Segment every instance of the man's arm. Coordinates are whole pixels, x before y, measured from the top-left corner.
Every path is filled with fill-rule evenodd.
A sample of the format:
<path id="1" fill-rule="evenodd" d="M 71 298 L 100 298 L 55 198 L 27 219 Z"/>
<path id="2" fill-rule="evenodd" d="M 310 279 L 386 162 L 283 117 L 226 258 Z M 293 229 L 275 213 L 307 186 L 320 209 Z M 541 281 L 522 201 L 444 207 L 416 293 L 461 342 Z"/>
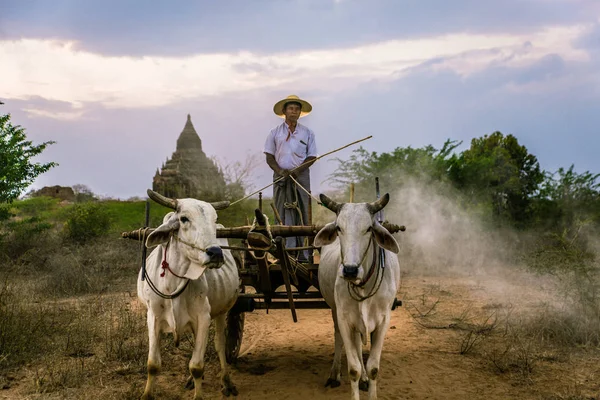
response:
<path id="1" fill-rule="evenodd" d="M 294 178 L 296 177 L 302 172 L 310 167 L 316 161 L 316 157 L 312 156 L 308 156 L 304 161 L 297 169 L 296 168 L 292 174 Z"/>
<path id="2" fill-rule="evenodd" d="M 266 155 L 266 162 L 271 169 L 277 174 L 281 176 L 287 177 L 289 175 L 289 171 L 281 168 L 280 167 L 276 161 L 274 155 L 273 155 L 269 153 L 265 153 Z"/>

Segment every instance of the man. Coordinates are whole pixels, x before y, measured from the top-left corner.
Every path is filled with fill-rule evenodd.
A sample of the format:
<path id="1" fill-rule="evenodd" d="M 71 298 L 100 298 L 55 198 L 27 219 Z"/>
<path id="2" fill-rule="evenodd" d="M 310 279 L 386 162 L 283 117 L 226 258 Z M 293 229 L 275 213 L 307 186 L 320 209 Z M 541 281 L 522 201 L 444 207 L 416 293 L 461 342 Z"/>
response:
<path id="1" fill-rule="evenodd" d="M 307 127 L 297 122 L 299 118 L 308 114 L 313 110 L 311 104 L 295 95 L 291 95 L 286 98 L 277 102 L 273 108 L 274 113 L 280 117 L 285 118 L 284 122 L 272 129 L 265 142 L 264 151 L 266 155 L 266 162 L 274 172 L 273 177 L 274 181 L 282 177 L 286 178 L 273 185 L 273 200 L 284 225 L 308 225 L 308 206 L 310 199 L 309 195 L 297 185 L 290 177 L 294 178 L 301 186 L 310 191 L 310 174 L 309 167 L 316 161 L 317 151 L 314 133 Z M 304 237 L 287 237 L 286 242 L 286 247 L 299 247 L 304 245 Z M 308 251 L 304 251 L 299 254 L 299 260 L 304 261 L 308 259 Z"/>

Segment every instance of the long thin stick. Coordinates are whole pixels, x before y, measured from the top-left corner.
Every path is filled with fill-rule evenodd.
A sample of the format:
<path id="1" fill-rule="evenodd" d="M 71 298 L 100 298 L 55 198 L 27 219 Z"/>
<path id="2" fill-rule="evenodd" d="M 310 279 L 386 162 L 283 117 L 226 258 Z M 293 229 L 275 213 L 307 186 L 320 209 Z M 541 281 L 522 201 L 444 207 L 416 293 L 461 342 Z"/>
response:
<path id="1" fill-rule="evenodd" d="M 290 174 L 306 164 L 310 163 L 314 163 L 320 159 L 326 156 L 341 150 L 358 143 L 372 138 L 372 135 L 364 138 L 353 142 L 339 148 L 326 153 L 318 157 L 314 160 L 311 160 L 302 164 L 295 168 L 290 171 Z M 240 199 L 231 203 L 230 206 L 231 206 L 248 198 L 260 192 L 278 182 L 286 178 L 282 176 L 268 185 Z"/>

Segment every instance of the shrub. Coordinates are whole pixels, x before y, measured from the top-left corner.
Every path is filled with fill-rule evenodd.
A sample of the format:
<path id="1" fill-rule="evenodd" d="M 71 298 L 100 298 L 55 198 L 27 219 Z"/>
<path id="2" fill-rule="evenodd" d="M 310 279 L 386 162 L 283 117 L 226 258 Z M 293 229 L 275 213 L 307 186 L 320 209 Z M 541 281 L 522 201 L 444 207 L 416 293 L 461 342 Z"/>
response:
<path id="1" fill-rule="evenodd" d="M 99 237 L 107 233 L 112 225 L 112 220 L 110 215 L 106 208 L 101 204 L 95 203 L 83 203 L 76 204 L 69 208 L 67 212 L 67 216 L 64 228 L 64 233 L 66 238 L 71 241 L 80 244 Z"/>
<path id="2" fill-rule="evenodd" d="M 0 234 L 0 247 L 3 251 L 4 255 L 10 259 L 15 260 L 19 259 L 28 252 L 42 248 L 46 249 L 49 247 L 44 245 L 50 238 L 50 231 L 53 225 L 38 217 L 30 217 L 22 220 L 12 220 L 3 224 Z"/>
<path id="3" fill-rule="evenodd" d="M 557 342 L 575 345 L 589 345 L 596 346 L 600 344 L 600 336 L 599 332 L 600 324 L 600 262 L 594 244 L 594 238 L 598 236 L 590 226 L 580 222 L 576 227 L 546 236 L 541 239 L 534 251 L 527 256 L 526 261 L 531 268 L 540 273 L 550 274 L 556 277 L 563 295 L 562 302 L 563 306 L 561 310 L 557 310 L 556 320 L 549 324 L 538 324 L 543 326 L 544 336 Z"/>

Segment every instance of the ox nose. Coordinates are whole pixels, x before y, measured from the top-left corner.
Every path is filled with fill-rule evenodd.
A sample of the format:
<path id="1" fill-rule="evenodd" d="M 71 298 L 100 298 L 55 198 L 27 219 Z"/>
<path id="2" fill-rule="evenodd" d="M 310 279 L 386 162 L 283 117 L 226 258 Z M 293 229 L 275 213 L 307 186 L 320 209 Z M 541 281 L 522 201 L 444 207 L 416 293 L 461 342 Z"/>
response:
<path id="1" fill-rule="evenodd" d="M 206 249 L 206 253 L 209 257 L 211 263 L 222 263 L 224 259 L 222 250 L 220 247 L 216 246 L 212 246 Z"/>
<path id="2" fill-rule="evenodd" d="M 355 265 L 344 265 L 343 268 L 343 277 L 347 279 L 353 279 L 357 278 L 358 274 L 359 266 Z"/>

